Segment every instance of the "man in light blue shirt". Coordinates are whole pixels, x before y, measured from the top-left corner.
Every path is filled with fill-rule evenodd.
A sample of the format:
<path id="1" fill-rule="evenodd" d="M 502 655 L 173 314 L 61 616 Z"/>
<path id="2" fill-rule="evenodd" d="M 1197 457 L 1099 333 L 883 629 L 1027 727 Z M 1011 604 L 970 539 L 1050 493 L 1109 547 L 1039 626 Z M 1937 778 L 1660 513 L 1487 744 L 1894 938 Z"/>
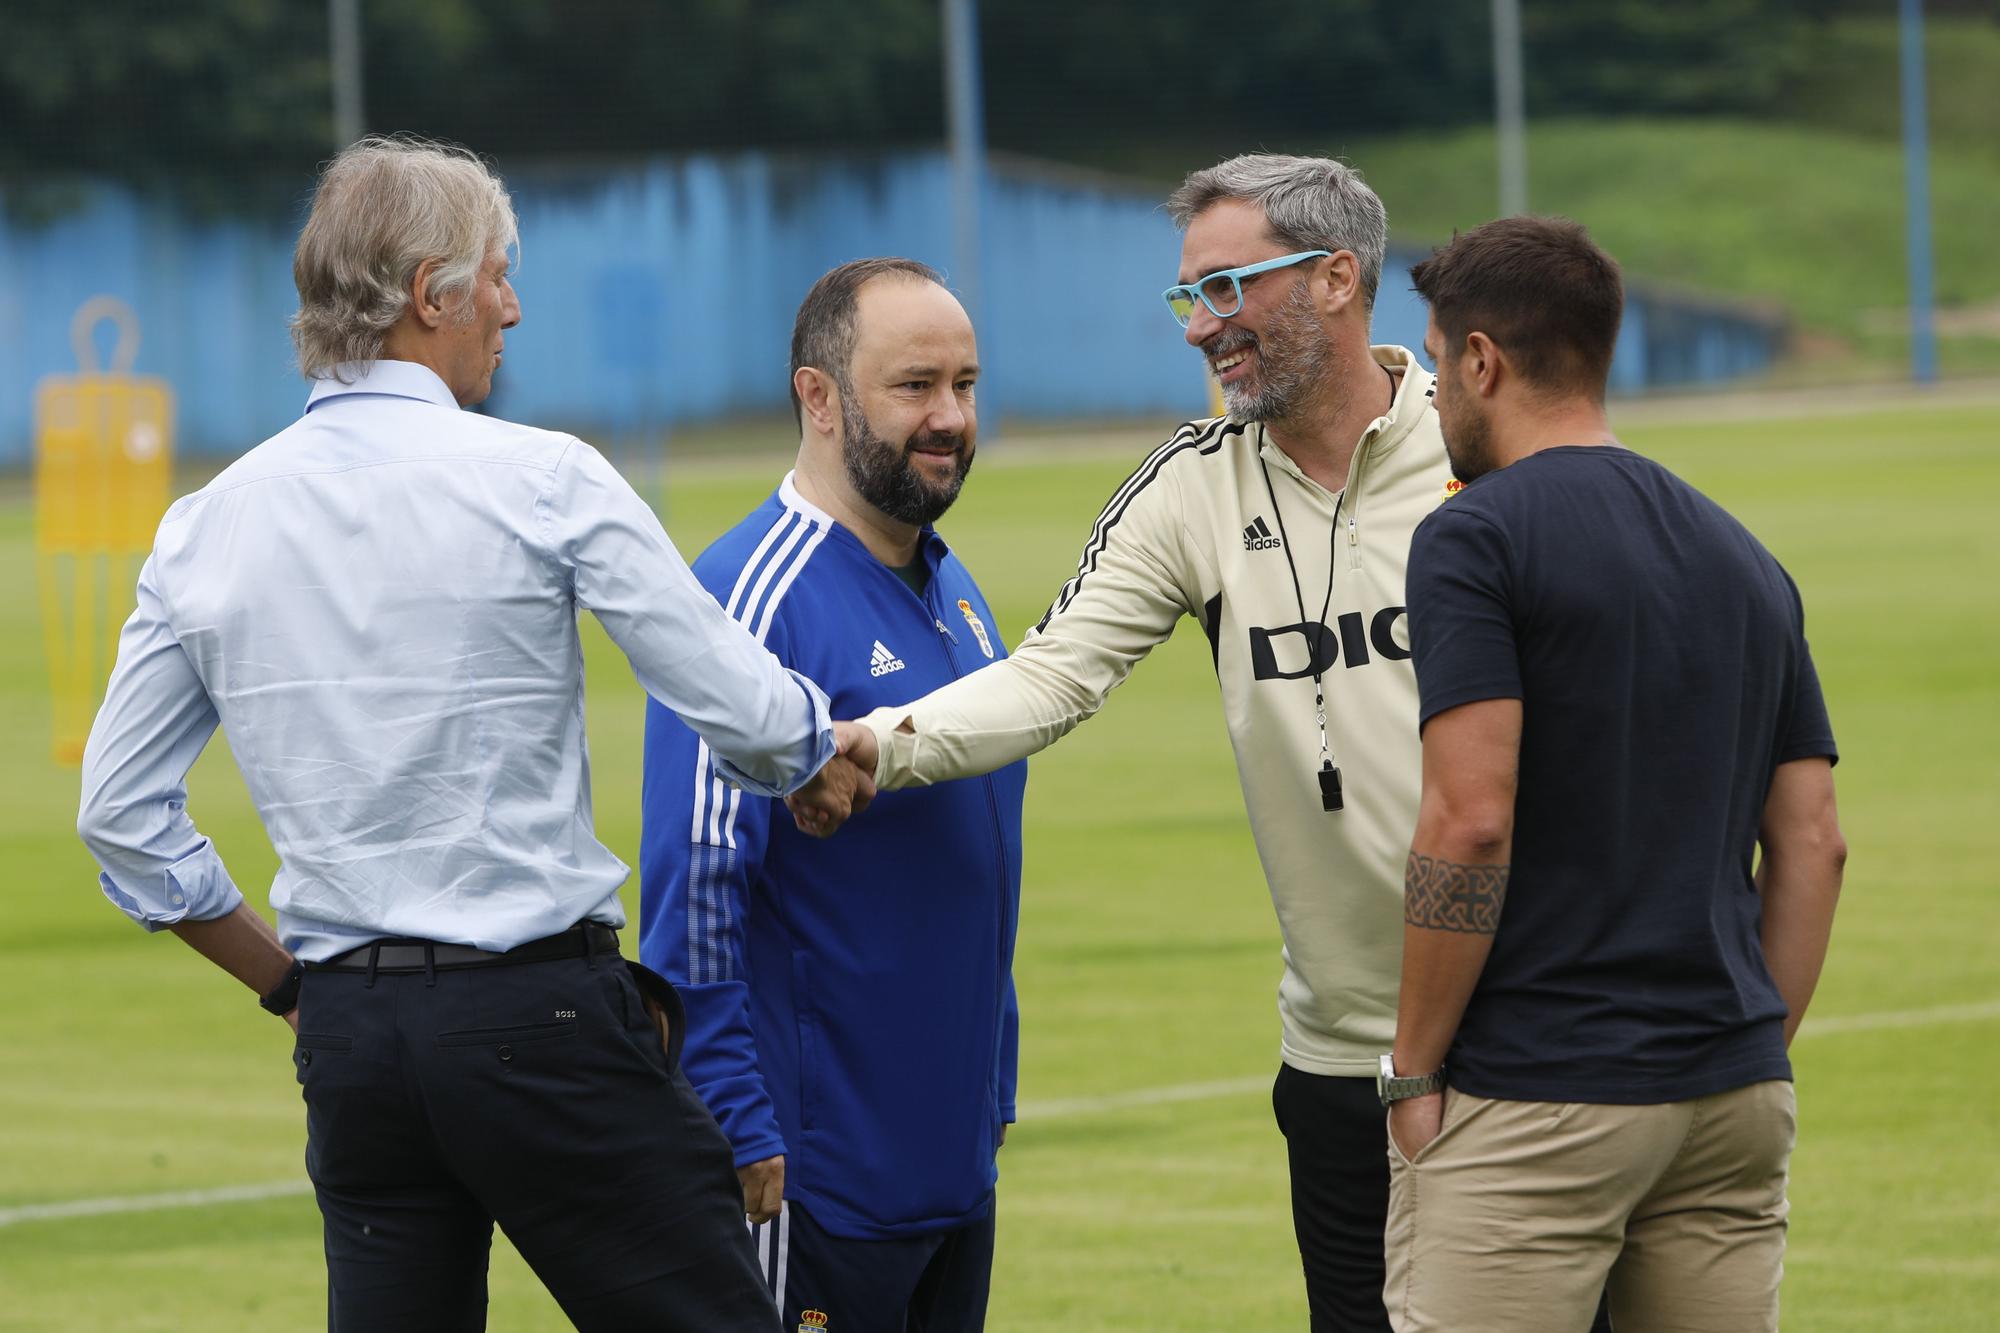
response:
<path id="1" fill-rule="evenodd" d="M 487 1253 L 496 1219 L 580 1328 L 722 1330 L 777 1328 L 750 1246 L 728 1146 L 677 1068 L 678 1003 L 665 983 L 630 972 L 616 952 L 626 866 L 593 836 L 576 612 L 593 611 L 650 693 L 705 739 L 726 779 L 763 796 L 819 789 L 864 802 L 869 789 L 834 752 L 824 694 L 780 665 L 699 586 L 651 511 L 598 453 L 577 439 L 460 411 L 485 398 L 520 308 L 508 278 L 516 222 L 502 183 L 472 154 L 410 140 L 364 140 L 329 164 L 297 248 L 295 342 L 313 388 L 303 417 L 172 507 L 162 522 L 85 756 L 80 832 L 102 869 L 103 893 L 147 930 L 170 929 L 248 985 L 299 1033 L 295 1059 L 308 1110 L 307 1164 L 324 1214 L 331 1328 L 380 1330 L 482 1327 Z M 186 811 L 185 775 L 219 723 L 279 854 L 276 933 L 248 905 Z"/>

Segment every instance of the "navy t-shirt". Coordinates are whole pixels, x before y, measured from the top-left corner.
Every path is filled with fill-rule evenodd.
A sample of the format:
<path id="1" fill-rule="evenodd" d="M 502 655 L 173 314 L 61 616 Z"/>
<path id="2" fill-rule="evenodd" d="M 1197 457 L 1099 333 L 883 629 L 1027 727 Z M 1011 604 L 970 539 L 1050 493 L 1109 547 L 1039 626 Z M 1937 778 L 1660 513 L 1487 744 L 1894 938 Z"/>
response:
<path id="1" fill-rule="evenodd" d="M 1511 875 L 1493 949 L 1446 1060 L 1450 1085 L 1473 1095 L 1517 1100 L 1641 1104 L 1683 1100 L 1791 1074 L 1781 1035 L 1785 1006 L 1763 960 L 1753 862 L 1762 811 L 1777 764 L 1837 752 L 1804 632 L 1801 599 L 1783 568 L 1739 522 L 1662 466 L 1619 447 L 1552 447 L 1475 480 L 1427 518 L 1414 535 L 1407 583 L 1411 645 L 1421 693 L 1421 722 L 1470 701 L 1518 697 L 1524 705 Z"/>

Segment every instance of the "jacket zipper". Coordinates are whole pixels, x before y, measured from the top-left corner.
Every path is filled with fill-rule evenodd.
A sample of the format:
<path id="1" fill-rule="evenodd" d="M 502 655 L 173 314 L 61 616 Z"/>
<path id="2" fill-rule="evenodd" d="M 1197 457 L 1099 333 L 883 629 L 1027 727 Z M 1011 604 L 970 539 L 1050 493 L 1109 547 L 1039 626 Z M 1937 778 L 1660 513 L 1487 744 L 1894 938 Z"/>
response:
<path id="1" fill-rule="evenodd" d="M 1345 511 L 1350 572 L 1357 572 L 1360 568 L 1357 521 L 1361 483 L 1364 473 L 1368 450 L 1378 433 L 1372 429 L 1359 444 L 1351 466 L 1349 482 L 1343 494 L 1346 498 Z"/>

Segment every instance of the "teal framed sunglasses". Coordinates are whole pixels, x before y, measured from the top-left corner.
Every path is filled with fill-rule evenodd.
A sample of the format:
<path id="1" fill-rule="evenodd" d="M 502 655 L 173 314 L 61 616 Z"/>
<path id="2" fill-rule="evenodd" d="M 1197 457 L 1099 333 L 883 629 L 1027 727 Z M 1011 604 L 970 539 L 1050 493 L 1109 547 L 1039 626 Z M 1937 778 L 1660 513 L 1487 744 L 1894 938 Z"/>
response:
<path id="1" fill-rule="evenodd" d="M 1298 264 L 1314 258 L 1331 256 L 1331 251 L 1311 250 L 1281 256 L 1253 264 L 1211 273 L 1191 284 L 1175 285 L 1162 294 L 1175 320 L 1183 327 L 1189 325 L 1197 299 L 1218 319 L 1227 319 L 1240 312 L 1242 305 L 1241 279 L 1264 272 Z"/>

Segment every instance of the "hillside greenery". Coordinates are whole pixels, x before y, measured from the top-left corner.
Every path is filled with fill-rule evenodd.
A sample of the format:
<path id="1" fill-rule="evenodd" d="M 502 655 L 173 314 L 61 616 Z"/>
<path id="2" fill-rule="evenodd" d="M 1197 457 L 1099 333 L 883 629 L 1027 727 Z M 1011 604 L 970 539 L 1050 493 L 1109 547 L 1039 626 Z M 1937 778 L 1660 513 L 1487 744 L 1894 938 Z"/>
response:
<path id="1" fill-rule="evenodd" d="M 1524 6 L 1532 207 L 1583 218 L 1637 276 L 1783 305 L 1801 336 L 1794 346 L 1829 378 L 1907 358 L 1898 29 L 1882 5 L 1846 0 L 1601 0 Z M 1337 153 L 1359 164 L 1388 201 L 1395 240 L 1423 245 L 1490 216 L 1496 206 L 1488 0 L 1391 7 L 1355 0 L 1238 0 L 1221 31 L 1210 6 L 1163 0 L 1135 10 L 1054 0 L 980 0 L 989 141 L 998 149 L 1106 169 L 1165 189 L 1190 167 L 1254 148 Z M 661 153 L 765 147 L 826 151 L 935 144 L 944 135 L 936 0 L 434 0 L 396 10 L 364 0 L 368 126 L 462 139 L 511 169 L 537 161 L 620 160 Z M 0 202 L 17 221 L 53 222 L 89 198 L 82 180 L 113 178 L 172 193 L 195 208 L 289 219 L 331 143 L 326 7 L 278 0 L 9 0 L 0 52 Z M 2000 2 L 1932 0 L 1927 50 L 1937 282 L 1947 372 L 2000 370 L 2000 72 Z"/>
<path id="2" fill-rule="evenodd" d="M 1789 376 L 1816 380 L 1901 370 L 1908 358 L 1905 199 L 1901 145 L 1881 137 L 1754 121 L 1704 118 L 1540 121 L 1531 124 L 1528 139 L 1531 210 L 1582 219 L 1635 279 L 1780 307 L 1795 331 Z M 1933 235 L 1943 368 L 1946 374 L 2000 373 L 2000 249 L 1991 244 L 2000 218 L 2000 159 L 1985 145 L 1956 142 L 1935 145 L 1931 165 Z M 1259 146 L 1273 150 L 1339 156 L 1359 168 L 1388 206 L 1392 246 L 1422 250 L 1494 215 L 1497 207 L 1496 151 L 1489 127 L 1392 135 L 1272 139 Z M 1218 139 L 1194 151 L 1131 144 L 1094 146 L 1096 164 L 1144 178 L 1163 192 L 1187 170 L 1239 149 Z"/>
<path id="3" fill-rule="evenodd" d="M 1634 276 L 1783 306 L 1800 332 L 1799 351 L 1840 365 L 1851 359 L 1900 363 L 1906 354 L 1907 271 L 1903 158 L 1893 143 L 1791 126 L 1724 121 L 1681 121 L 1562 122 L 1536 126 L 1529 136 L 1530 206 L 1537 211 L 1582 219 Z M 1940 346 L 1947 372 L 2000 370 L 2000 249 L 1992 244 L 2000 216 L 2000 160 L 1972 147 L 1935 148 L 1930 168 L 1937 304 L 1949 312 Z M 1400 136 L 1338 144 L 1381 192 L 1390 210 L 1392 237 L 1427 244 L 1492 216 L 1496 188 L 1492 135 L 1482 128 L 1434 136 Z"/>
<path id="4" fill-rule="evenodd" d="M 845 148 L 939 142 L 944 131 L 938 0 L 443 0 L 396 7 L 362 0 L 366 127 L 460 139 L 508 164 L 528 157 L 630 155 L 750 147 Z M 1095 143 L 1135 136 L 1176 143 L 1227 132 L 1239 141 L 1327 132 L 1374 136 L 1485 123 L 1493 113 L 1490 0 L 1443 0 L 1403 7 L 1362 0 L 1237 0 L 1224 15 L 1198 0 L 1153 0 L 1145 5 L 1079 5 L 1070 0 L 979 0 L 987 126 L 995 147 L 1062 160 Z M 0 35 L 0 179 L 18 196 L 24 181 L 79 172 L 171 187 L 219 207 L 263 208 L 271 178 L 295 188 L 332 144 L 328 6 L 275 0 L 9 0 Z M 1531 117 L 1716 116 L 1798 122 L 1891 138 L 1898 123 L 1895 24 L 1878 0 L 1576 0 L 1523 6 L 1528 108 Z M 2000 2 L 1932 0 L 1929 44 L 1933 114 L 1939 139 L 1993 151 L 2000 114 Z"/>

